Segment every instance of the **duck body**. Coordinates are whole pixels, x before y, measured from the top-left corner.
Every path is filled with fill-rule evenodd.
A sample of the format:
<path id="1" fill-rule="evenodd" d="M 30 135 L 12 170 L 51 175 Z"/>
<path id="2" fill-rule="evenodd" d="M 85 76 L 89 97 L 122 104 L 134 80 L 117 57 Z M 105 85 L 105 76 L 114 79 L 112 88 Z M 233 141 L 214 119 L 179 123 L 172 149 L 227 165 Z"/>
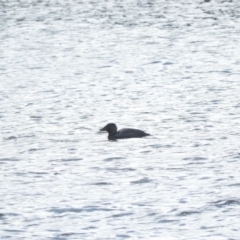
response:
<path id="1" fill-rule="evenodd" d="M 108 123 L 104 128 L 100 129 L 100 131 L 107 131 L 108 133 L 108 139 L 111 140 L 123 139 L 130 138 L 140 138 L 151 135 L 143 131 L 138 129 L 128 128 L 124 128 L 117 131 L 117 127 L 116 124 L 112 123 Z"/>

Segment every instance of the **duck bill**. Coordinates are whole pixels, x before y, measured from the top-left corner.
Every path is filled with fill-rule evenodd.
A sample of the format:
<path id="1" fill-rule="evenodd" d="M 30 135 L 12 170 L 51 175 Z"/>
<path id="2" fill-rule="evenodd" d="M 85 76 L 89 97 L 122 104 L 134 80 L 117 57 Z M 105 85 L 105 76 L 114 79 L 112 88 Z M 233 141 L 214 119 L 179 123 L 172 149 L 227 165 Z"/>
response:
<path id="1" fill-rule="evenodd" d="M 99 130 L 101 131 L 106 131 L 106 128 L 104 127 Z"/>

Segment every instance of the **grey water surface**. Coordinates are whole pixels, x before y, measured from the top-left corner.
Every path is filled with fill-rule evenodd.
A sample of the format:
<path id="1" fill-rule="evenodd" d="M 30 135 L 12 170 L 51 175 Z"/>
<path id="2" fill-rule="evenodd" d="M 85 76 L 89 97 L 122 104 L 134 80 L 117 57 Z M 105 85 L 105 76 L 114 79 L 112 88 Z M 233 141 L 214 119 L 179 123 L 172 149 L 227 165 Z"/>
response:
<path id="1" fill-rule="evenodd" d="M 151 0 L 112 0 L 65 0 L 0 0 L 0 202 L 0 239 L 34 240 L 111 239 L 215 240 L 240 240 L 240 0 Z M 115 122 L 119 128 L 127 127 L 138 128 L 151 133 L 147 138 L 107 141 L 107 134 L 98 131 L 109 122 Z"/>

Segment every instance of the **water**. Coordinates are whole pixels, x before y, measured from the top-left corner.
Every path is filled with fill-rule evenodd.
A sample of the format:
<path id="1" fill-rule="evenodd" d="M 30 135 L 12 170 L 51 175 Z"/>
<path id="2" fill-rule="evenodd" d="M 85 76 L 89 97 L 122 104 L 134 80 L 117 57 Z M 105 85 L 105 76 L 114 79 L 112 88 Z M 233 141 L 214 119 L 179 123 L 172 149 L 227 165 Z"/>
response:
<path id="1" fill-rule="evenodd" d="M 49 239 L 53 240 L 92 239 L 117 239 L 212 240 L 238 240 L 240 232 L 240 172 L 239 167 L 240 153 L 239 149 L 240 135 L 240 39 L 240 2 L 236 0 L 228 1 L 179 1 L 173 0 L 137 1 L 19 1 L 2 0 L 0 4 L 0 131 L 0 174 L 1 178 L 0 197 L 0 239 Z M 151 133 L 151 137 L 108 142 L 106 133 L 101 134 L 97 131 L 109 122 L 115 122 L 118 126 L 139 128 Z"/>

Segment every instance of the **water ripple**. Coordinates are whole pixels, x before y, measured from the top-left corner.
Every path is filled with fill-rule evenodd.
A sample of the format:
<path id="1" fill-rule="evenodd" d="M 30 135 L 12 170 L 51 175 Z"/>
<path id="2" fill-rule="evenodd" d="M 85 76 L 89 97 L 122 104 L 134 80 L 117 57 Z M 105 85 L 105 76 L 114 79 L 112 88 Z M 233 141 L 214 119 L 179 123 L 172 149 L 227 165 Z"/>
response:
<path id="1" fill-rule="evenodd" d="M 102 208 L 95 206 L 86 206 L 88 207 L 78 208 L 52 208 L 48 211 L 51 212 L 53 212 L 58 214 L 67 213 L 73 213 L 90 212 L 96 212 L 101 211 L 106 212 L 113 211 L 113 209 L 103 208 Z"/>
<path id="2" fill-rule="evenodd" d="M 47 0 L 9 1 L 0 1 L 0 121 L 0 174 L 2 178 L 0 190 L 1 203 L 0 212 L 0 239 L 87 239 L 167 239 L 172 240 L 239 239 L 239 198 L 239 153 L 240 131 L 239 125 L 240 105 L 239 62 L 240 0 L 208 0 L 186 1 L 182 0 L 100 1 L 53 1 Z M 107 140 L 107 134 L 100 134 L 99 128 L 109 122 L 114 122 L 121 127 L 131 127 L 148 131 L 153 135 L 149 138 L 121 140 L 113 142 Z"/>

